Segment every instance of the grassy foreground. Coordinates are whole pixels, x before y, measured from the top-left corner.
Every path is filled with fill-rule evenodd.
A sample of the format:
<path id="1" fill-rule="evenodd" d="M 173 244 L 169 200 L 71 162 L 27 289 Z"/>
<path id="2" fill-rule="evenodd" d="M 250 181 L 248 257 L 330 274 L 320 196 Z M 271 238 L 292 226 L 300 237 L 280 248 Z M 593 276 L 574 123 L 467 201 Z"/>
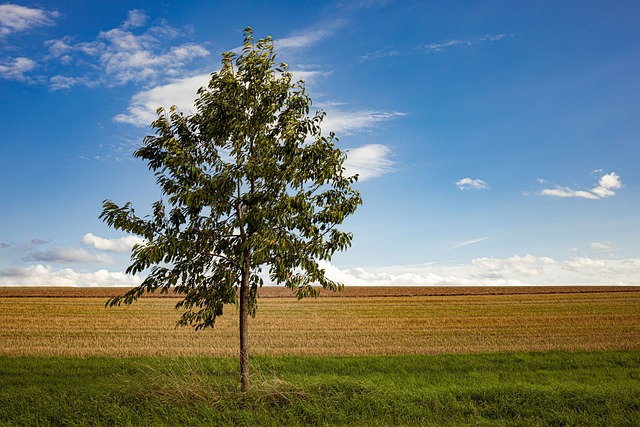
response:
<path id="1" fill-rule="evenodd" d="M 0 357 L 0 425 L 81 425 L 144 426 L 205 425 L 511 425 L 640 426 L 640 351 L 603 351 L 596 352 L 493 353 L 489 354 L 332 357 L 261 357 L 253 359 L 253 390 L 245 397 L 238 391 L 237 362 L 234 358 L 169 357 L 125 358 Z"/>

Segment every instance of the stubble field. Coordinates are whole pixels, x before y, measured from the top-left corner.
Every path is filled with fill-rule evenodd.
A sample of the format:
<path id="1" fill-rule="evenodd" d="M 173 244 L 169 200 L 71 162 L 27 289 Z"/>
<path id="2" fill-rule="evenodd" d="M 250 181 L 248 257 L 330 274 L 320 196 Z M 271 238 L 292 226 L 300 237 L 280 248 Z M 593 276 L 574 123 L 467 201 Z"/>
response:
<path id="1" fill-rule="evenodd" d="M 349 356 L 541 351 L 556 350 L 640 350 L 640 287 L 461 288 L 349 288 L 340 294 L 323 294 L 320 298 L 297 301 L 283 288 L 263 288 L 256 317 L 250 324 L 250 346 L 254 355 Z M 145 297 L 130 306 L 104 308 L 105 300 L 123 290 L 110 288 L 0 288 L 0 355 L 19 356 L 236 356 L 238 351 L 237 313 L 234 306 L 226 307 L 214 330 L 198 331 L 174 327 L 180 313 L 173 308 L 177 300 L 172 297 Z"/>

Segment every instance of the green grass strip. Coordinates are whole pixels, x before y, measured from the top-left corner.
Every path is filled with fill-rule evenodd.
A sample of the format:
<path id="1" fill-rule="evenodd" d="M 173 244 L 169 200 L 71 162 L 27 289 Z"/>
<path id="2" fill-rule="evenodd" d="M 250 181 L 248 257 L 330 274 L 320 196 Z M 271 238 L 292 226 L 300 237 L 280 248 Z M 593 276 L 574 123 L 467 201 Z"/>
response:
<path id="1" fill-rule="evenodd" d="M 564 352 L 415 356 L 329 357 L 259 357 L 252 360 L 253 389 L 245 396 L 239 391 L 237 360 L 225 358 L 90 358 L 0 357 L 0 426 L 225 426 L 338 425 L 371 426 L 401 425 L 448 426 L 472 425 L 523 426 L 640 426 L 640 351 L 602 352 Z"/>

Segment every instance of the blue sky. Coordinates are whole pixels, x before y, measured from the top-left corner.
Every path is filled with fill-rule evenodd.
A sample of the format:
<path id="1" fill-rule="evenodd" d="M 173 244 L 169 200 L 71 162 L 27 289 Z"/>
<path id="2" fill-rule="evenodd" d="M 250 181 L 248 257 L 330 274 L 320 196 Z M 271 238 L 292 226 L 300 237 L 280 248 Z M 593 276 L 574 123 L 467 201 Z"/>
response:
<path id="1" fill-rule="evenodd" d="M 98 219 L 103 199 L 132 203 L 143 214 L 160 195 L 145 164 L 130 155 L 148 132 L 156 107 L 176 105 L 189 112 L 198 87 L 206 84 L 208 74 L 220 67 L 220 53 L 240 46 L 244 27 L 251 25 L 258 37 L 273 35 L 279 59 L 288 63 L 296 78 L 304 78 L 315 106 L 328 114 L 322 129 L 337 132 L 341 148 L 349 150 L 348 171 L 359 173 L 364 206 L 344 226 L 355 234 L 353 247 L 325 264 L 328 274 L 348 284 L 405 285 L 640 284 L 640 5 L 635 1 L 278 1 L 266 2 L 172 1 L 54 1 L 0 3 L 0 138 L 0 285 L 132 285 L 141 278 L 124 276 L 134 238 L 111 230 Z"/>

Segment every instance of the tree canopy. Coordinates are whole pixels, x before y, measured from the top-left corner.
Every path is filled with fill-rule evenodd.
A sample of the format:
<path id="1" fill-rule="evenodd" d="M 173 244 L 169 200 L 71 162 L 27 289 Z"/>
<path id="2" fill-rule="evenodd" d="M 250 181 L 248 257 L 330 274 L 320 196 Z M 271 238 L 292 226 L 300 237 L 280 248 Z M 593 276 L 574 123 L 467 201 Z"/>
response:
<path id="1" fill-rule="evenodd" d="M 212 327 L 226 304 L 240 304 L 240 352 L 242 385 L 245 390 L 249 388 L 247 318 L 256 314 L 258 290 L 267 274 L 271 282 L 291 288 L 299 298 L 318 294 L 315 285 L 332 290 L 341 289 L 342 285 L 328 278 L 318 263 L 351 246 L 352 234 L 337 228 L 362 202 L 359 192 L 352 187 L 358 176 L 346 176 L 344 167 L 345 153 L 336 147 L 334 133 L 322 133 L 323 112 L 310 113 L 312 103 L 302 80 L 294 81 L 286 63 L 276 63 L 273 38 L 255 40 L 251 27 L 246 29 L 241 53 L 227 52 L 222 54 L 222 68 L 211 74 L 209 85 L 198 90 L 194 114 L 186 115 L 174 106 L 168 110 L 158 109 L 158 117 L 151 125 L 156 134 L 147 136 L 133 155 L 147 162 L 162 193 L 162 198 L 153 204 L 150 216 L 138 217 L 129 201 L 122 206 L 105 199 L 100 217 L 110 226 L 143 237 L 146 242 L 133 248 L 128 274 L 148 273 L 139 286 L 107 302 L 110 306 L 133 302 L 146 292 L 173 290 L 184 296 L 175 307 L 184 310 L 178 324 L 193 326 L 197 329 Z"/>

